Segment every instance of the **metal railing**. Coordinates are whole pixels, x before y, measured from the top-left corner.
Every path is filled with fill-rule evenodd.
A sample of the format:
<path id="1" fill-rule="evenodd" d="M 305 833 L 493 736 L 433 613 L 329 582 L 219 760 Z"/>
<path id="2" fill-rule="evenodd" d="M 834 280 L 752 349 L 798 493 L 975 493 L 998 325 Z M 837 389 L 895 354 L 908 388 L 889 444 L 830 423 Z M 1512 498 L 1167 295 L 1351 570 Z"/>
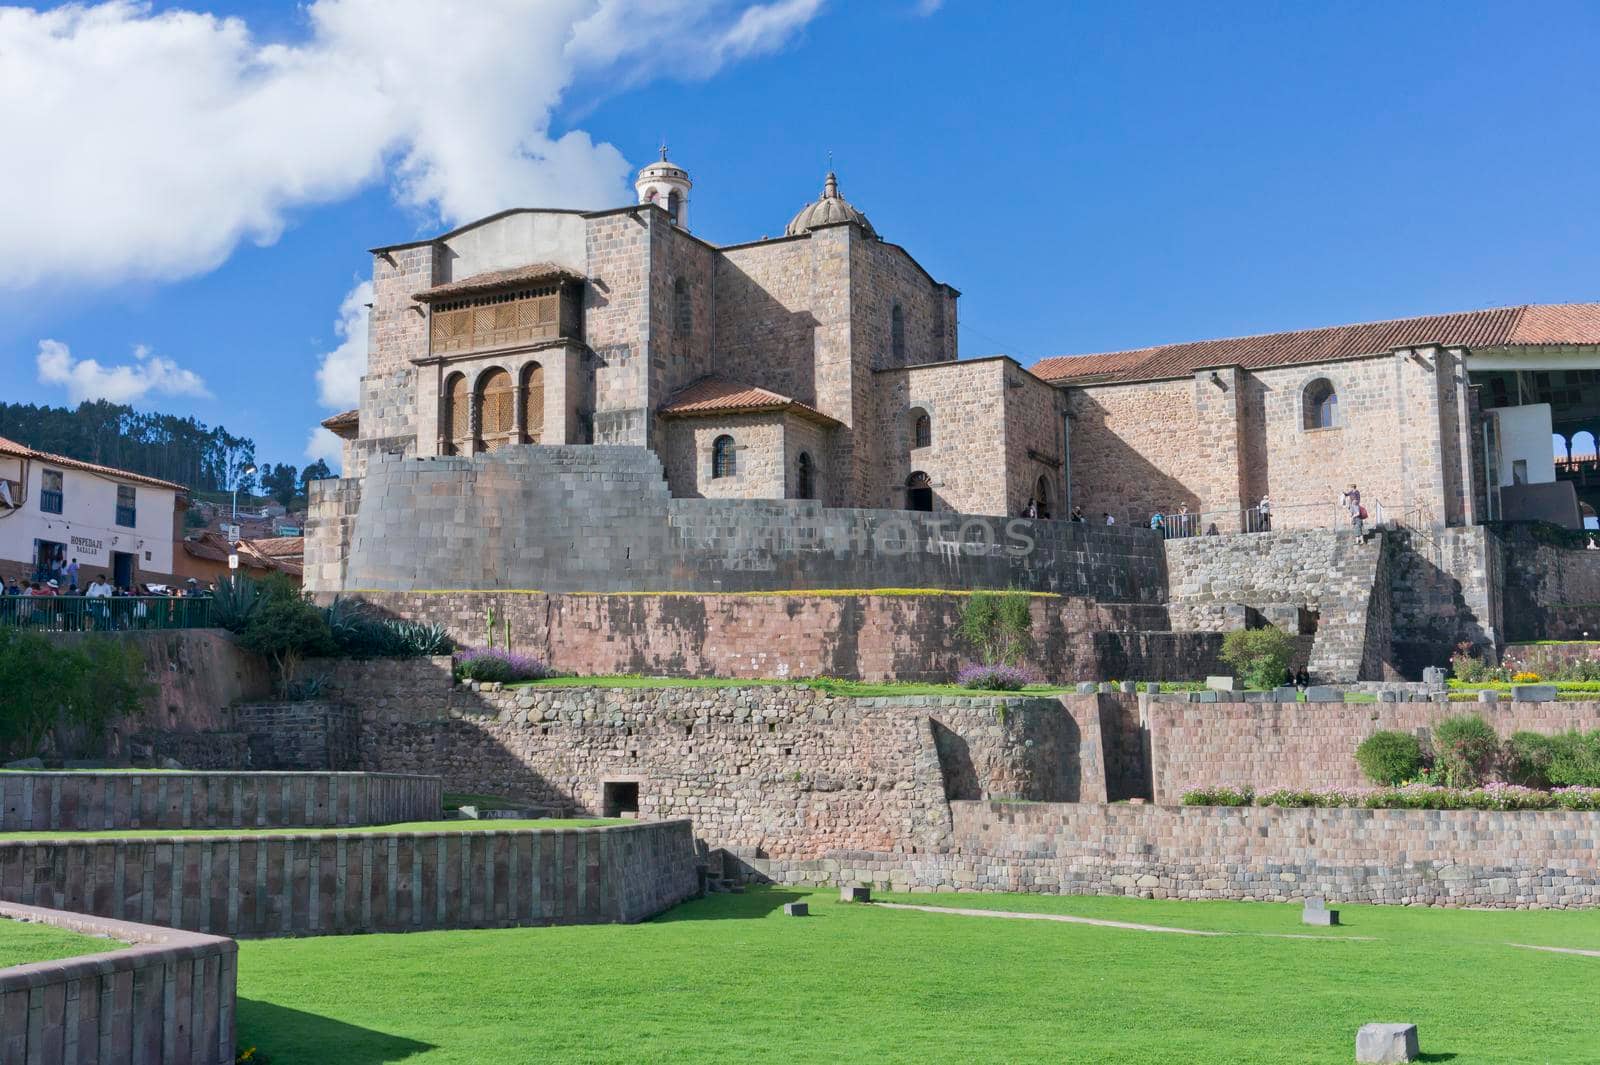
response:
<path id="1" fill-rule="evenodd" d="M 0 595 L 0 625 L 48 631 L 129 631 L 202 628 L 211 627 L 212 601 L 210 596 L 185 597 L 167 596 L 119 596 L 109 597 Z"/>
<path id="2" fill-rule="evenodd" d="M 1166 539 L 1179 539 L 1197 536 L 1237 533 L 1257 533 L 1278 530 L 1318 528 L 1351 529 L 1355 524 L 1347 507 L 1337 502 L 1325 503 L 1274 505 L 1264 509 L 1258 505 L 1239 511 L 1208 510 L 1162 514 L 1159 526 L 1154 524 L 1154 515 L 1143 524 L 1159 530 Z M 1368 513 L 1361 526 L 1365 532 L 1387 523 L 1388 516 L 1382 502 L 1375 500 L 1362 500 Z"/>

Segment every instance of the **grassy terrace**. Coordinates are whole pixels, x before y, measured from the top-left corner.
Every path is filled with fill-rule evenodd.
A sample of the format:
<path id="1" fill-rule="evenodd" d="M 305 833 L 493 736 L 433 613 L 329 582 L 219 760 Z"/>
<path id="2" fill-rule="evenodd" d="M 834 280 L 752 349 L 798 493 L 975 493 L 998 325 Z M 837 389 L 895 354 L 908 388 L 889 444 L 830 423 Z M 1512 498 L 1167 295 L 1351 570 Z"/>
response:
<path id="1" fill-rule="evenodd" d="M 402 832 L 465 832 L 519 830 L 543 830 L 597 827 L 635 822 L 619 819 L 585 818 L 581 819 L 546 819 L 450 820 L 411 822 L 372 826 L 338 827 L 245 828 L 139 829 L 71 831 L 48 830 L 0 832 L 0 842 L 27 840 L 74 840 L 259 835 L 345 835 Z"/>
<path id="2" fill-rule="evenodd" d="M 766 679 L 653 677 L 636 675 L 602 675 L 557 677 L 505 685 L 515 689 L 610 688 L 633 689 L 686 688 L 743 688 L 767 686 L 803 686 L 841 697 L 936 696 L 979 697 L 1054 696 L 1076 692 L 1076 685 L 1032 684 L 1019 691 L 987 691 L 971 689 L 952 684 L 901 682 L 874 683 L 823 678 L 791 679 Z M 1161 690 L 1166 693 L 1204 690 L 1203 682 L 1161 682 Z M 1345 701 L 1351 703 L 1377 702 L 1377 696 L 1369 692 L 1345 692 Z"/>
<path id="3" fill-rule="evenodd" d="M 32 962 L 54 960 L 115 950 L 125 945 L 117 941 L 85 935 L 53 927 L 0 917 L 0 968 Z"/>
<path id="4" fill-rule="evenodd" d="M 1600 1061 L 1593 1025 L 1600 958 L 1533 951 L 1511 943 L 1600 950 L 1600 912 L 1489 912 L 1343 906 L 1344 928 L 1308 929 L 1292 905 L 996 895 L 899 896 L 898 901 L 977 908 L 1040 911 L 1232 933 L 1205 938 L 1061 923 L 944 915 L 837 904 L 835 893 L 759 890 L 693 901 L 643 925 L 516 929 L 251 941 L 240 943 L 239 1038 L 279 1065 L 330 1061 L 430 1065 L 492 1061 L 695 1062 L 715 1058 L 803 1063 L 914 1063 L 1035 1062 L 1137 1065 L 1197 1062 L 1243 1065 L 1347 1065 L 1358 1025 L 1380 1019 L 1414 1021 L 1420 1028 L 1425 1060 L 1470 1065 L 1538 1065 Z M 782 902 L 808 900 L 813 917 L 785 918 Z"/>

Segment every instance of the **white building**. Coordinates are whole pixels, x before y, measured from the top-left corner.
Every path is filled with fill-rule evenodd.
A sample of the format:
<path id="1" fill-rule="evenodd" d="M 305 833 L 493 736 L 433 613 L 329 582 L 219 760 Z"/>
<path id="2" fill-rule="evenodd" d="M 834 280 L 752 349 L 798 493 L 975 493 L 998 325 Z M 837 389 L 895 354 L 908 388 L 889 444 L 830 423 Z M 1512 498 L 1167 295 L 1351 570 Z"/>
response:
<path id="1" fill-rule="evenodd" d="M 85 587 L 95 574 L 106 573 L 120 587 L 169 578 L 172 573 L 177 510 L 188 489 L 175 483 L 39 451 L 0 436 L 0 574 L 27 579 L 59 557 L 64 565 L 75 558 L 80 564 L 79 584 Z"/>

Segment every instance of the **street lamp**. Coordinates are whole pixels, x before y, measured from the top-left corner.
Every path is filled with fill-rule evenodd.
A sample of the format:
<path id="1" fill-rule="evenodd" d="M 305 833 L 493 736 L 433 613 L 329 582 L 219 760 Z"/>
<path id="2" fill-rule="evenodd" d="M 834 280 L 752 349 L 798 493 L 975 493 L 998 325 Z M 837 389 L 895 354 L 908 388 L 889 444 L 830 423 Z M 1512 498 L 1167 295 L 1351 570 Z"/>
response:
<path id="1" fill-rule="evenodd" d="M 239 481 L 248 476 L 255 474 L 258 468 L 253 464 L 247 466 L 236 480 L 232 493 L 232 523 L 237 525 L 237 497 Z"/>

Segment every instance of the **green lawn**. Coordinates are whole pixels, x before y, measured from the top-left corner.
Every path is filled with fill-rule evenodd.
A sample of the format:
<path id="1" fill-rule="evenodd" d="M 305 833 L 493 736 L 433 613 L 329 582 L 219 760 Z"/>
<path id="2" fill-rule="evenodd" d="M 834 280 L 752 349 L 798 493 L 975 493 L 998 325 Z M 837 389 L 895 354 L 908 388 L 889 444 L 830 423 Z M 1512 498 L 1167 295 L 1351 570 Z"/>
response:
<path id="1" fill-rule="evenodd" d="M 919 904 L 1046 911 L 1235 933 L 1224 937 L 1191 937 L 1046 922 L 950 916 L 837 904 L 836 893 L 772 889 L 694 901 L 644 925 L 472 931 L 241 942 L 238 1015 L 241 1046 L 257 1046 L 277 1065 L 337 1060 L 346 1063 L 606 1062 L 993 1063 L 1347 1065 L 1357 1027 L 1371 1020 L 1408 1020 L 1419 1024 L 1424 1060 L 1469 1065 L 1542 1065 L 1599 1062 L 1600 959 L 1517 949 L 1510 942 L 1600 949 L 1600 912 L 1483 912 L 1346 906 L 1344 927 L 1320 932 L 1298 924 L 1299 906 L 989 895 L 901 896 Z M 785 918 L 781 902 L 808 900 L 812 918 Z"/>
<path id="2" fill-rule="evenodd" d="M 65 840 L 290 834 L 297 835 L 332 835 L 399 832 L 469 832 L 520 829 L 542 830 L 595 827 L 633 822 L 623 819 L 585 818 L 579 819 L 550 819 L 527 820 L 508 819 L 428 821 L 349 827 L 232 828 L 146 829 L 70 831 L 48 830 L 0 832 L 0 842 L 23 840 Z"/>
<path id="3" fill-rule="evenodd" d="M 0 917 L 0 969 L 30 962 L 53 960 L 120 949 L 124 944 L 109 939 L 89 936 L 49 926 Z"/>

